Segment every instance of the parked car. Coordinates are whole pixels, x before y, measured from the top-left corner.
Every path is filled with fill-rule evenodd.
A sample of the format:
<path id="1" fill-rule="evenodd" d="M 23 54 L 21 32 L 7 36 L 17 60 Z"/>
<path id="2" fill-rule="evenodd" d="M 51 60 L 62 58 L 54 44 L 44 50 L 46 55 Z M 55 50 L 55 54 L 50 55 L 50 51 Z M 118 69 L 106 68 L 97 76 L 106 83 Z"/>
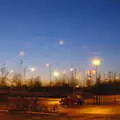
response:
<path id="1" fill-rule="evenodd" d="M 69 96 L 64 98 L 63 98 L 59 101 L 61 105 L 68 105 L 66 106 L 73 105 L 83 105 L 84 103 L 84 99 L 80 96 Z"/>

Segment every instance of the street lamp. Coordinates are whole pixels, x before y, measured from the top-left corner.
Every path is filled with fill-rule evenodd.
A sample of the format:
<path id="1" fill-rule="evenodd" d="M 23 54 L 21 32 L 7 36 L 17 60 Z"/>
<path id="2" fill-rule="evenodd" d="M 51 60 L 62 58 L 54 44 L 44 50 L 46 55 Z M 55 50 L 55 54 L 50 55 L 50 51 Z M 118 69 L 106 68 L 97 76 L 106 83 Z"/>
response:
<path id="1" fill-rule="evenodd" d="M 49 75 L 50 79 L 50 87 L 52 83 L 52 77 L 51 73 L 52 71 L 51 64 L 46 64 L 46 66 L 49 70 L 49 73 L 50 77 Z"/>
<path id="2" fill-rule="evenodd" d="M 71 67 L 70 70 L 72 73 L 74 70 L 74 68 Z"/>
<path id="3" fill-rule="evenodd" d="M 101 60 L 99 59 L 93 59 L 92 63 L 94 64 L 92 65 L 99 66 L 100 66 L 101 62 Z"/>
<path id="4" fill-rule="evenodd" d="M 74 68 L 72 67 L 70 68 L 71 76 L 72 81 L 73 80 L 73 76 Z"/>
<path id="5" fill-rule="evenodd" d="M 94 74 L 96 74 L 96 70 L 92 70 L 92 74 L 96 75 Z"/>
<path id="6" fill-rule="evenodd" d="M 14 73 L 14 70 L 12 69 L 11 68 L 10 73 Z"/>
<path id="7" fill-rule="evenodd" d="M 35 77 L 34 73 L 36 73 L 37 69 L 33 67 L 31 67 L 30 69 L 29 67 L 29 72 L 33 73 L 32 77 Z"/>
<path id="8" fill-rule="evenodd" d="M 101 60 L 97 58 L 96 58 L 92 60 L 92 64 L 95 66 L 96 76 L 96 81 L 98 84 L 98 68 L 101 64 Z"/>
<path id="9" fill-rule="evenodd" d="M 56 82 L 57 79 L 60 75 L 60 73 L 56 71 L 55 72 L 54 70 L 53 75 L 55 79 Z"/>
<path id="10" fill-rule="evenodd" d="M 30 69 L 27 65 L 25 68 L 24 66 L 24 80 L 26 83 L 26 76 L 27 78 L 26 73 L 29 72 L 36 72 L 36 68 L 32 67 Z"/>
<path id="11" fill-rule="evenodd" d="M 14 70 L 12 68 L 8 73 L 10 80 L 10 82 L 12 82 L 11 79 L 12 79 L 14 74 Z M 10 83 L 9 82 L 9 84 L 10 84 Z"/>
<path id="12" fill-rule="evenodd" d="M 26 74 L 28 69 L 27 65 L 25 68 L 24 66 L 24 80 L 26 80 Z"/>
<path id="13" fill-rule="evenodd" d="M 116 80 L 119 80 L 119 78 L 120 77 L 116 76 Z"/>
<path id="14" fill-rule="evenodd" d="M 35 72 L 36 70 L 36 68 L 32 68 L 34 67 L 30 68 L 31 73 L 32 72 Z"/>
<path id="15" fill-rule="evenodd" d="M 56 71 L 55 70 L 53 74 L 54 76 L 54 77 L 58 78 L 60 74 L 60 73 Z"/>

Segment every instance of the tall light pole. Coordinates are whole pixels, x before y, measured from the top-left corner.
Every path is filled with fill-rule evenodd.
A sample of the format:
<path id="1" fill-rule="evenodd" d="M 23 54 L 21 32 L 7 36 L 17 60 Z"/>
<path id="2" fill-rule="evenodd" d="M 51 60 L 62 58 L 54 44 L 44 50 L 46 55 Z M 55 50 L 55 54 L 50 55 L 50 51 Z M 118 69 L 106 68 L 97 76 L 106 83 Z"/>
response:
<path id="1" fill-rule="evenodd" d="M 50 84 L 50 88 L 52 84 L 52 65 L 50 64 L 46 64 L 46 66 L 49 70 L 49 74 Z"/>
<path id="2" fill-rule="evenodd" d="M 71 75 L 71 80 L 69 84 L 70 84 L 71 87 L 74 80 L 74 67 L 73 69 L 72 64 L 70 69 Z"/>
<path id="3" fill-rule="evenodd" d="M 36 68 L 32 67 L 30 69 L 29 67 L 29 71 L 32 73 L 34 73 L 38 70 Z M 32 77 L 34 77 L 33 75 Z"/>
<path id="4" fill-rule="evenodd" d="M 6 77 L 6 64 L 3 64 L 3 66 L 0 70 L 2 75 L 2 83 L 4 81 L 4 77 Z"/>
<path id="5" fill-rule="evenodd" d="M 56 71 L 55 72 L 54 70 L 53 75 L 55 79 L 55 82 L 57 80 L 60 75 L 60 73 Z"/>
<path id="6" fill-rule="evenodd" d="M 26 73 L 28 69 L 28 67 L 24 67 L 24 81 L 26 81 Z"/>
<path id="7" fill-rule="evenodd" d="M 32 73 L 37 71 L 36 68 L 32 67 L 30 68 L 26 66 L 25 68 L 24 66 L 24 80 L 26 83 L 26 77 L 27 77 L 26 73 L 29 72 L 31 72 Z"/>
<path id="8" fill-rule="evenodd" d="M 36 68 L 31 67 L 30 70 L 30 72 L 35 72 L 36 70 Z"/>
<path id="9" fill-rule="evenodd" d="M 23 59 L 25 55 L 25 52 L 24 51 L 21 51 L 19 52 L 19 57 L 21 58 L 19 59 L 19 64 L 20 64 L 20 72 L 21 74 L 24 74 L 24 70 L 23 70 L 23 72 L 22 72 L 22 67 L 23 67 L 24 61 Z M 24 68 L 23 68 L 24 69 Z M 22 73 L 21 72 L 22 72 Z"/>
<path id="10" fill-rule="evenodd" d="M 95 66 L 96 76 L 96 82 L 98 83 L 99 82 L 98 79 L 98 68 L 101 64 L 101 60 L 97 58 L 96 58 L 92 60 L 92 64 Z"/>

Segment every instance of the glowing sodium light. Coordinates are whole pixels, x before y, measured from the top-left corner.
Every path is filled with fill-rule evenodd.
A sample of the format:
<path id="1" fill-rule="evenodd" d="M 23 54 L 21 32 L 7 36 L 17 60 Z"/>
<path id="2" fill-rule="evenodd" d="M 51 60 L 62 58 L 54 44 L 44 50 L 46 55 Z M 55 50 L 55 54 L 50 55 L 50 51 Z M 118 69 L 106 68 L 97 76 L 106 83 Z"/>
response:
<path id="1" fill-rule="evenodd" d="M 91 70 L 88 70 L 88 75 L 92 74 L 91 73 Z"/>
<path id="2" fill-rule="evenodd" d="M 56 71 L 53 73 L 54 77 L 59 77 L 60 73 Z"/>
<path id="3" fill-rule="evenodd" d="M 46 67 L 50 67 L 50 64 L 46 64 Z"/>
<path id="4" fill-rule="evenodd" d="M 88 78 L 88 80 L 91 80 L 91 78 Z"/>
<path id="5" fill-rule="evenodd" d="M 95 70 L 88 70 L 88 75 L 93 74 L 97 73 L 96 72 Z"/>
<path id="6" fill-rule="evenodd" d="M 14 73 L 14 69 L 13 71 L 11 68 L 10 73 Z"/>
<path id="7" fill-rule="evenodd" d="M 94 70 L 92 70 L 92 73 L 95 74 L 97 72 Z"/>
<path id="8" fill-rule="evenodd" d="M 75 68 L 70 68 L 71 73 L 74 69 Z"/>
<path id="9" fill-rule="evenodd" d="M 31 73 L 32 72 L 35 72 L 37 70 L 34 68 L 30 68 Z"/>
<path id="10" fill-rule="evenodd" d="M 80 79 L 80 74 L 77 74 L 76 77 L 76 79 Z"/>
<path id="11" fill-rule="evenodd" d="M 101 60 L 99 59 L 94 59 L 93 61 L 92 59 L 92 64 L 96 66 L 100 66 L 101 62 Z"/>

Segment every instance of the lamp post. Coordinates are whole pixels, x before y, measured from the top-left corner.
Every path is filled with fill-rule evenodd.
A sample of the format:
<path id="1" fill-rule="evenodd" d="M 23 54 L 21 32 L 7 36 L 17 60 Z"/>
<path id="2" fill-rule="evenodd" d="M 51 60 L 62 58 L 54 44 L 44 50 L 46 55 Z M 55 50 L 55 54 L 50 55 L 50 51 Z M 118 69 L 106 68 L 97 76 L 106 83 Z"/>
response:
<path id="1" fill-rule="evenodd" d="M 30 70 L 30 72 L 35 72 L 36 70 L 36 68 L 31 67 Z"/>
<path id="2" fill-rule="evenodd" d="M 70 70 L 71 74 L 71 78 L 73 81 L 73 76 L 74 68 L 71 67 Z"/>
<path id="3" fill-rule="evenodd" d="M 22 73 L 24 77 L 25 73 L 25 68 L 23 68 L 24 62 L 24 60 L 25 52 L 23 50 L 19 52 L 19 58 L 20 56 L 19 63 L 20 67 L 19 65 L 20 68 L 19 69 L 21 70 L 19 71 L 22 76 Z M 23 69 L 23 72 L 22 70 Z"/>
<path id="4" fill-rule="evenodd" d="M 4 63 L 2 68 L 0 68 L 0 71 L 2 75 L 2 81 L 4 81 L 4 77 L 6 77 L 6 63 L 5 65 Z"/>
<path id="5" fill-rule="evenodd" d="M 60 75 L 60 73 L 56 71 L 55 72 L 54 70 L 53 75 L 55 79 L 56 82 L 57 79 Z"/>
<path id="6" fill-rule="evenodd" d="M 34 73 L 38 70 L 36 68 L 32 67 L 30 69 L 29 67 L 29 71 L 32 73 Z M 32 77 L 34 77 L 33 75 Z"/>
<path id="7" fill-rule="evenodd" d="M 24 67 L 24 80 L 26 80 L 26 74 L 28 67 Z"/>
<path id="8" fill-rule="evenodd" d="M 49 70 L 49 74 L 50 84 L 50 88 L 52 84 L 52 77 L 51 72 L 52 74 L 52 68 L 51 64 L 46 64 L 46 66 Z"/>
<path id="9" fill-rule="evenodd" d="M 98 68 L 101 64 L 101 60 L 97 58 L 96 58 L 92 60 L 92 64 L 95 66 L 96 76 L 96 82 L 98 83 L 99 82 L 98 79 Z"/>
<path id="10" fill-rule="evenodd" d="M 54 71 L 53 75 L 54 73 L 54 77 L 58 78 L 60 74 L 59 72 L 55 71 Z"/>
<path id="11" fill-rule="evenodd" d="M 72 64 L 70 69 L 71 79 L 69 84 L 71 87 L 75 86 L 73 85 L 74 81 L 75 70 L 72 66 Z"/>

